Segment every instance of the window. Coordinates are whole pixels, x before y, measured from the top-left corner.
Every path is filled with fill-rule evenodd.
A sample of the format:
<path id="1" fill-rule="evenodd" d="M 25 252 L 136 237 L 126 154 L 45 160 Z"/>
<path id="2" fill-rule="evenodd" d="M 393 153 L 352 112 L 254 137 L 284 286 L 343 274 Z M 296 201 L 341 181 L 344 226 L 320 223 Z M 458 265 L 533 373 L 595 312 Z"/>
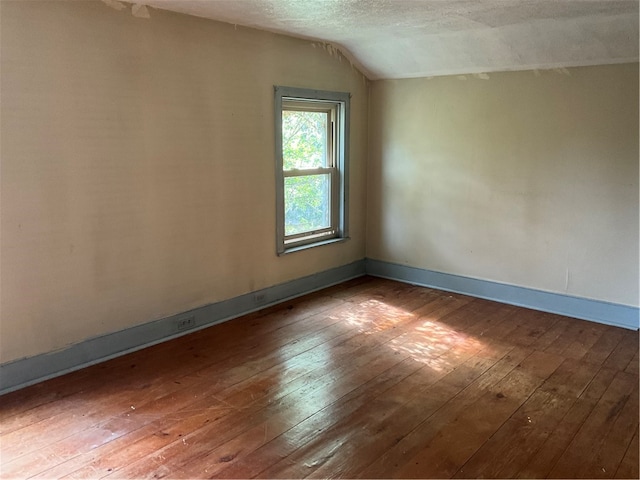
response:
<path id="1" fill-rule="evenodd" d="M 276 150 L 277 253 L 281 254 L 347 239 L 348 134 L 349 130 L 349 94 L 276 86 L 275 90 Z"/>

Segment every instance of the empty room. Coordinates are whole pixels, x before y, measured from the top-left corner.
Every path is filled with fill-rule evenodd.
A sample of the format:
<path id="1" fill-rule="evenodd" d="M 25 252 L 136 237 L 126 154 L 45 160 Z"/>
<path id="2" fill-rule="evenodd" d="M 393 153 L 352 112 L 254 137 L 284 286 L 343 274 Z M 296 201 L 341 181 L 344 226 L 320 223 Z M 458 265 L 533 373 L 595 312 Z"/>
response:
<path id="1" fill-rule="evenodd" d="M 639 478 L 639 4 L 637 0 L 107 0 L 0 0 L 0 474 L 1 478 Z"/>

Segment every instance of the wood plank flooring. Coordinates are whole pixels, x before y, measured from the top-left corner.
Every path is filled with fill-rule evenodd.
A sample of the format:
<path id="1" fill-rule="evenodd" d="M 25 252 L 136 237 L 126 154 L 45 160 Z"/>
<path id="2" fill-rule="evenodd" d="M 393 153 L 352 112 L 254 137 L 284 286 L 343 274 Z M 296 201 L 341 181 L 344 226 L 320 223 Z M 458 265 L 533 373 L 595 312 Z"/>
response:
<path id="1" fill-rule="evenodd" d="M 0 477 L 7 478 L 496 478 L 638 478 L 638 333 L 626 330 L 371 277 L 364 277 L 0 397 Z"/>

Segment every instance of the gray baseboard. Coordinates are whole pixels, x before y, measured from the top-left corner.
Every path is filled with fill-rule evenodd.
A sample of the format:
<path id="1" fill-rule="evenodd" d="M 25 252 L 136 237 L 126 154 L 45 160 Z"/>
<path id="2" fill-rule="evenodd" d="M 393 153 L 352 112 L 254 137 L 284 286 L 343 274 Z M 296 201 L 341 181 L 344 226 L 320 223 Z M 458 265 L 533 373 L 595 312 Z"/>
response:
<path id="1" fill-rule="evenodd" d="M 463 294 L 499 302 L 572 317 L 635 330 L 639 329 L 640 309 L 636 307 L 571 296 L 500 283 L 443 273 L 370 259 L 366 259 L 366 273 L 371 275 Z"/>
<path id="2" fill-rule="evenodd" d="M 277 303 L 361 276 L 365 274 L 365 259 L 344 266 L 338 267 L 298 279 L 178 314 L 86 340 L 63 349 L 14 361 L 0 365 L 0 395 L 113 358 L 199 330 Z"/>
<path id="3" fill-rule="evenodd" d="M 370 259 L 364 259 L 352 263 L 281 284 L 119 331 L 89 339 L 60 350 L 21 359 L 0 365 L 0 395 L 156 344 L 241 316 L 256 310 L 367 274 L 399 281 L 477 297 L 635 330 L 639 328 L 640 308 L 548 292 L 522 287 L 432 271 Z"/>

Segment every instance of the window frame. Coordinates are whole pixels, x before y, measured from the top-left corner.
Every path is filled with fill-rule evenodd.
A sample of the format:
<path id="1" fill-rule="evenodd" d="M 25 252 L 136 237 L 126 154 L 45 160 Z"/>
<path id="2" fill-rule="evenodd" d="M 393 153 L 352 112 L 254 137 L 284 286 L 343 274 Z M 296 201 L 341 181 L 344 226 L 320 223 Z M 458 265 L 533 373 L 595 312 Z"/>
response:
<path id="1" fill-rule="evenodd" d="M 344 241 L 348 239 L 348 173 L 350 93 L 334 92 L 292 87 L 275 86 L 275 119 L 276 219 L 276 238 L 277 254 L 281 255 L 318 246 Z M 332 127 L 328 125 L 327 143 L 332 153 L 326 152 L 332 157 L 327 166 L 312 169 L 296 170 L 284 170 L 283 159 L 282 128 L 282 112 L 287 110 L 300 111 L 320 111 L 331 112 Z M 330 227 L 314 231 L 304 232 L 292 235 L 285 235 L 285 179 L 293 177 L 330 174 L 331 189 L 330 202 Z"/>

